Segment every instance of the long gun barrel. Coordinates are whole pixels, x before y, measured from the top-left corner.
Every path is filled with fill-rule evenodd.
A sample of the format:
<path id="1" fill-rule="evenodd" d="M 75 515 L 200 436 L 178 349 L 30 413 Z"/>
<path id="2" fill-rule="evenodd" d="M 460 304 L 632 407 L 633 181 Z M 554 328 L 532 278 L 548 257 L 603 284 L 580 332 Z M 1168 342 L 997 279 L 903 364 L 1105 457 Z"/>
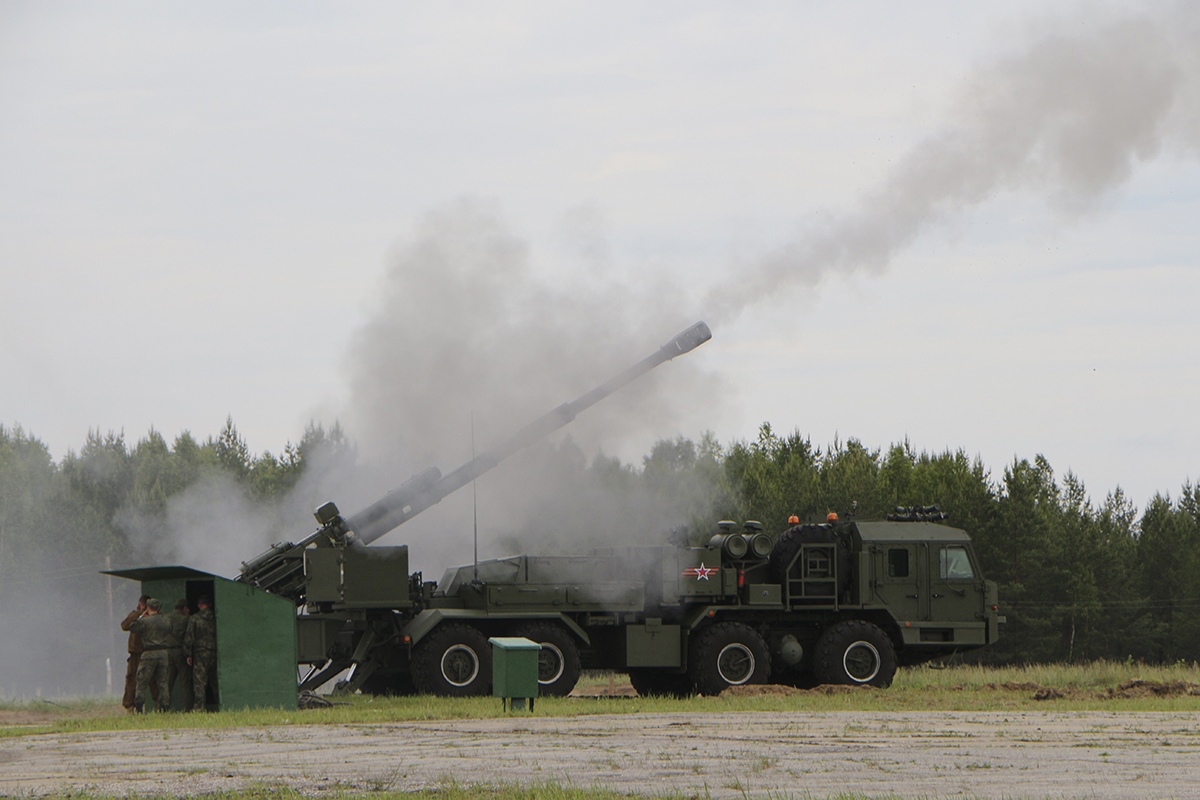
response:
<path id="1" fill-rule="evenodd" d="M 376 540 L 493 468 L 510 456 L 571 422 L 578 414 L 662 363 L 689 352 L 710 339 L 711 331 L 704 322 L 697 322 L 660 347 L 657 351 L 573 401 L 559 406 L 526 426 L 506 441 L 474 458 L 446 475 L 433 468 L 419 474 L 371 505 L 343 519 L 331 503 L 318 509 L 317 517 L 322 527 L 299 542 L 278 544 L 249 562 L 244 562 L 238 580 L 254 584 L 274 593 L 288 595 L 299 603 L 303 594 L 303 550 L 312 544 L 325 545 L 344 541 L 351 532 L 357 542 L 367 544 Z"/>
<path id="2" fill-rule="evenodd" d="M 662 346 L 659 350 L 575 400 L 561 405 L 529 424 L 503 443 L 477 456 L 427 487 L 421 487 L 411 492 L 395 491 L 346 519 L 346 524 L 364 544 L 374 541 L 493 468 L 513 454 L 529 446 L 572 421 L 578 414 L 662 363 L 692 350 L 711 338 L 711 332 L 705 322 L 698 322 Z"/>

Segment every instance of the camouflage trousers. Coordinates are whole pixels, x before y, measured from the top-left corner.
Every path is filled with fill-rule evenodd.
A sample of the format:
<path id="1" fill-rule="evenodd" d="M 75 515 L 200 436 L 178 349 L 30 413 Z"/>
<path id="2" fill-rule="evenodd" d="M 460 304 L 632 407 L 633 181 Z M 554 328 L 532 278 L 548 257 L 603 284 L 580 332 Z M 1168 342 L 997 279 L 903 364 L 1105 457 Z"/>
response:
<path id="1" fill-rule="evenodd" d="M 206 696 L 207 690 L 211 684 L 215 693 L 216 671 L 216 651 L 197 650 L 193 652 L 192 663 L 193 691 L 193 710 L 204 710 L 206 706 Z"/>
<path id="2" fill-rule="evenodd" d="M 127 666 L 122 704 L 125 709 L 132 711 L 135 707 L 135 698 L 137 678 L 137 671 L 141 656 L 141 651 L 134 653 L 128 653 Z M 157 684 L 151 683 L 149 687 L 151 694 L 157 705 L 158 701 L 157 694 Z"/>
<path id="3" fill-rule="evenodd" d="M 144 707 L 148 687 L 156 687 L 155 706 L 157 710 L 168 710 L 170 706 L 169 657 L 166 650 L 147 650 L 142 653 L 136 673 L 135 706 Z"/>

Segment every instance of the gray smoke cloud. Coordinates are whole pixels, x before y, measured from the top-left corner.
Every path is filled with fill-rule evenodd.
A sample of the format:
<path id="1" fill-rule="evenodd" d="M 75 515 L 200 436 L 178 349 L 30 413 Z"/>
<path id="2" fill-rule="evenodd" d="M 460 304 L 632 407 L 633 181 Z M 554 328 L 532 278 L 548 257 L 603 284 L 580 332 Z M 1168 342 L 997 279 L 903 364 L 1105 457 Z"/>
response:
<path id="1" fill-rule="evenodd" d="M 563 233 L 576 244 L 576 263 L 557 265 L 570 274 L 569 285 L 558 285 L 554 272 L 537 263 L 530 245 L 510 230 L 493 201 L 467 198 L 429 213 L 394 252 L 369 322 L 355 334 L 348 361 L 351 401 L 347 411 L 347 430 L 360 445 L 363 457 L 353 481 L 337 487 L 343 511 L 359 509 L 411 475 L 435 464 L 446 472 L 509 437 L 529 422 L 579 396 L 648 355 L 694 321 L 687 308 L 671 305 L 684 293 L 664 279 L 632 288 L 608 277 L 606 250 L 594 212 L 584 209 L 569 213 Z M 677 435 L 683 401 L 702 396 L 710 408 L 712 380 L 693 353 L 663 365 L 581 414 L 560 434 L 516 456 L 477 483 L 482 536 L 520 541 L 534 551 L 562 540 L 563 524 L 583 526 L 581 540 L 631 529 L 630 509 L 641 507 L 638 519 L 662 526 L 670 515 L 654 508 L 650 498 L 621 500 L 583 479 L 586 464 L 599 452 L 619 450 L 625 441 Z M 409 541 L 427 564 L 470 554 L 475 500 L 469 487 L 381 542 Z M 506 555 L 487 546 L 486 556 Z"/>
<path id="2" fill-rule="evenodd" d="M 1126 181 L 1140 164 L 1164 155 L 1193 159 L 1200 150 L 1200 5 L 1179 2 L 1119 13 L 1088 7 L 1089 16 L 1038 21 L 1025 48 L 982 65 L 967 79 L 946 123 L 902 156 L 888 178 L 844 213 L 827 213 L 766 255 L 743 264 L 711 290 L 705 310 L 717 321 L 735 316 L 754 302 L 786 290 L 815 285 L 830 271 L 883 271 L 896 254 L 926 230 L 1003 192 L 1027 190 L 1041 193 L 1059 214 L 1079 213 L 1093 206 L 1106 192 Z"/>
<path id="3" fill-rule="evenodd" d="M 645 355 L 693 321 L 690 309 L 670 307 L 680 293 L 675 287 L 627 287 L 607 281 L 603 269 L 561 265 L 571 276 L 570 288 L 560 288 L 534 263 L 529 245 L 509 230 L 494 202 L 466 199 L 427 214 L 412 238 L 396 249 L 370 321 L 357 332 L 351 348 L 349 428 L 372 433 L 362 444 L 365 456 L 408 459 L 411 468 L 448 453 L 469 455 L 472 418 L 481 448 L 557 405 L 579 395 Z M 666 384 L 685 389 L 698 373 L 685 357 L 598 405 L 572 426 L 573 437 L 588 444 L 612 442 L 611 434 L 638 435 L 672 421 L 673 410 L 657 390 Z"/>

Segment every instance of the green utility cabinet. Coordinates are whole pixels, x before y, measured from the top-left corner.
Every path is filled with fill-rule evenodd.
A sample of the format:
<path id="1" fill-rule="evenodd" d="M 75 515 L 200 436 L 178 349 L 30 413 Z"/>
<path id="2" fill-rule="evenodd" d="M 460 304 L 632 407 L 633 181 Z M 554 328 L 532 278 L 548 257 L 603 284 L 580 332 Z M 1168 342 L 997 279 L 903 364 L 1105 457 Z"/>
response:
<path id="1" fill-rule="evenodd" d="M 538 643 L 522 637 L 493 637 L 489 639 L 493 651 L 492 663 L 493 667 L 492 684 L 494 697 L 500 697 L 504 708 L 524 708 L 526 699 L 531 712 L 539 692 L 538 676 L 539 672 L 539 656 L 541 647 Z"/>
<path id="2" fill-rule="evenodd" d="M 253 586 L 183 566 L 156 566 L 106 571 L 111 575 L 141 582 L 141 592 L 162 601 L 163 613 L 169 613 L 177 599 L 186 598 L 193 611 L 199 597 L 206 595 L 213 599 L 217 643 L 216 710 L 264 707 L 295 709 L 298 704 L 296 661 L 296 609 L 290 600 L 263 591 Z M 181 693 L 173 687 L 172 707 L 179 711 Z"/>

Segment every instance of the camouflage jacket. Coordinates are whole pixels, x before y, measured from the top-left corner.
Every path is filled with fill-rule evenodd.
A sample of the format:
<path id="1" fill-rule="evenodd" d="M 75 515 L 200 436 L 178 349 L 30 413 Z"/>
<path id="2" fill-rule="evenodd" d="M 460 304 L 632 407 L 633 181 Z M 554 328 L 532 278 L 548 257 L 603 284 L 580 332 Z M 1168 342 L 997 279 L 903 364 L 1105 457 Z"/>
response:
<path id="1" fill-rule="evenodd" d="M 183 646 L 183 641 L 187 628 L 189 616 L 177 611 L 175 611 L 167 615 L 167 619 L 171 622 L 171 632 L 170 647 L 175 648 L 179 648 Z"/>
<path id="2" fill-rule="evenodd" d="M 189 617 L 183 641 L 184 652 L 188 654 L 204 651 L 210 652 L 215 651 L 215 620 L 213 611 L 209 609 L 202 609 Z"/>
<path id="3" fill-rule="evenodd" d="M 144 651 L 167 649 L 170 645 L 171 635 L 171 624 L 169 619 L 161 614 L 151 614 L 139 618 L 132 623 L 130 630 L 141 635 Z"/>

